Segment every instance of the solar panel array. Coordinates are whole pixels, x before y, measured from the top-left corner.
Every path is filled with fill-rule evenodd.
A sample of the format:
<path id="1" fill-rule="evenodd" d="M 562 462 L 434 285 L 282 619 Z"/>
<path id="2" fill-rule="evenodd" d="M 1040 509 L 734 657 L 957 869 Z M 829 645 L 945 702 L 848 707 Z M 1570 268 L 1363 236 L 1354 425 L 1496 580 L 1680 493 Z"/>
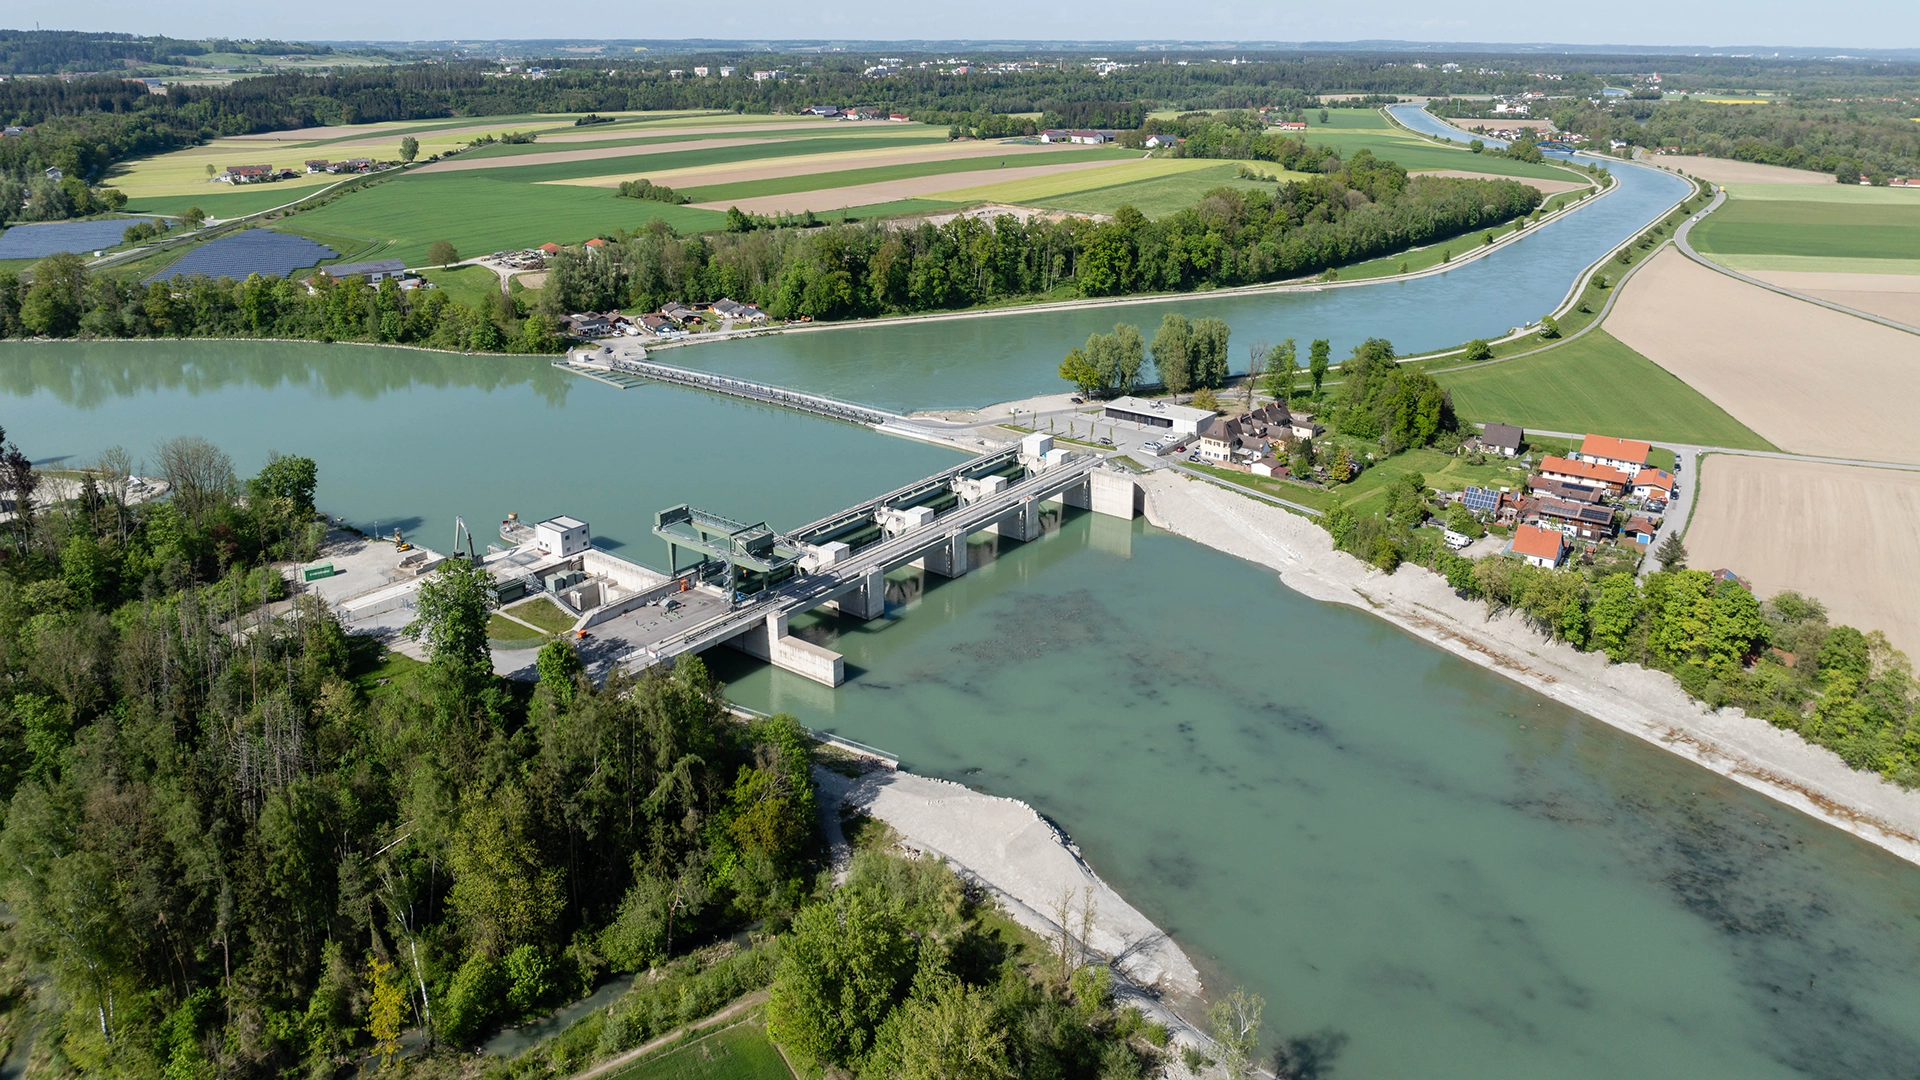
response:
<path id="1" fill-rule="evenodd" d="M 92 221 L 67 222 L 13 226 L 0 235 L 0 259 L 39 259 L 59 252 L 85 253 L 121 245 L 125 230 L 142 219 L 118 218 Z"/>
<path id="2" fill-rule="evenodd" d="M 1463 503 L 1470 511 L 1493 512 L 1498 509 L 1499 493 L 1494 490 L 1472 486 L 1466 486 L 1463 492 Z"/>
<path id="3" fill-rule="evenodd" d="M 188 276 L 226 277 L 241 280 L 255 273 L 265 276 L 286 276 L 296 270 L 312 266 L 325 259 L 337 258 L 338 254 L 330 248 L 306 238 L 266 229 L 252 229 L 215 240 L 190 252 L 149 280 L 169 280 Z"/>

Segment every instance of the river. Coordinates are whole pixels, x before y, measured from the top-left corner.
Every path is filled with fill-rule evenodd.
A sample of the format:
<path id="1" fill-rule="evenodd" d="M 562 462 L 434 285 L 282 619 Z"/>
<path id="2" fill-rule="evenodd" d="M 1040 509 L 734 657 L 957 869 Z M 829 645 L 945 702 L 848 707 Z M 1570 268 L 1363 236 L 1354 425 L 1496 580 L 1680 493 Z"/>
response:
<path id="1" fill-rule="evenodd" d="M 1222 317 L 1232 328 L 1234 370 L 1244 370 L 1247 343 L 1296 338 L 1303 363 L 1310 340 L 1327 337 L 1337 358 L 1367 338 L 1386 337 L 1402 353 L 1414 353 L 1502 335 L 1556 310 L 1576 277 L 1608 251 L 1658 218 L 1691 190 L 1684 179 L 1647 167 L 1613 163 L 1618 189 L 1484 257 L 1443 272 L 1405 280 L 1279 293 L 1209 295 L 1205 291 L 1171 301 L 1125 304 L 768 335 L 757 339 L 659 349 L 655 357 L 672 364 L 705 369 L 895 410 L 970 408 L 1064 388 L 1056 368 L 1067 351 L 1120 322 L 1136 324 L 1149 339 L 1166 313 Z"/>
<path id="2" fill-rule="evenodd" d="M 849 684 L 834 691 L 725 655 L 715 658 L 742 704 L 777 709 L 902 754 L 910 766 L 1034 803 L 1073 835 L 1105 878 L 1188 947 L 1216 989 L 1244 983 L 1269 999 L 1269 1031 L 1329 1055 L 1341 1077 L 1869 1077 L 1910 1075 L 1920 1052 L 1920 870 L 1348 609 L 1302 599 L 1266 571 L 1136 523 L 1075 515 L 1039 543 L 978 548 L 979 569 L 950 584 L 898 576 L 889 618 L 865 626 L 802 618 L 798 627 L 847 653 Z M 352 346 L 195 342 L 76 345 L 0 344 L 0 425 L 40 463 L 82 462 L 115 442 L 147 457 L 155 440 L 189 432 L 215 439 L 249 472 L 274 448 L 318 458 L 325 509 L 439 546 L 461 513 L 483 538 L 502 513 L 581 515 L 609 545 L 656 565 L 664 554 L 646 532 L 653 511 L 683 500 L 738 518 L 790 526 L 954 460 L 948 451 L 794 414 L 662 386 L 625 391 L 559 374 L 540 360 L 450 356 Z M 844 393 L 849 378 L 892 390 L 849 394 L 879 404 L 979 403 L 1054 384 L 1032 335 L 1071 340 L 1062 314 L 801 335 L 676 353 L 760 375 L 776 349 L 784 382 Z M 1590 257 L 1537 241 L 1605 211 L 1618 239 L 1661 209 L 1656 174 L 1622 168 L 1623 190 L 1508 250 L 1534 262 L 1480 282 L 1476 318 L 1504 326 L 1546 310 Z M 1298 336 L 1358 340 L 1401 318 L 1408 347 L 1462 338 L 1444 292 L 1420 293 L 1425 320 L 1399 300 L 1418 282 L 1309 294 L 1306 302 L 1347 304 Z M 1300 296 L 1197 299 L 1179 310 L 1229 316 L 1240 339 L 1291 324 Z M 1501 255 L 1426 281 L 1458 281 Z"/>

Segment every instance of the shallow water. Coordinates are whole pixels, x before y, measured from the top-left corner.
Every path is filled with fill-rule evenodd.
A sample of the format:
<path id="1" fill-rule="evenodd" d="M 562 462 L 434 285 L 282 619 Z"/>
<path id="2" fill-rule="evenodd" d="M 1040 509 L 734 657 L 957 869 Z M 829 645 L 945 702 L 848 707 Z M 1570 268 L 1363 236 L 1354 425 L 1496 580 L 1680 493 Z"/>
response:
<path id="1" fill-rule="evenodd" d="M 1427 645 L 1361 612 L 1301 598 L 1264 570 L 1137 523 L 1078 515 L 1044 541 L 1008 549 L 957 582 L 896 577 L 888 620 L 863 625 L 826 618 L 797 626 L 847 655 L 850 683 L 836 692 L 732 657 L 715 661 L 743 705 L 782 710 L 901 755 L 906 766 L 1028 801 L 1067 829 L 1105 879 L 1184 944 L 1216 989 L 1244 983 L 1265 995 L 1275 1037 L 1336 1045 L 1339 1077 L 1910 1077 L 1920 1046 L 1920 869 Z"/>

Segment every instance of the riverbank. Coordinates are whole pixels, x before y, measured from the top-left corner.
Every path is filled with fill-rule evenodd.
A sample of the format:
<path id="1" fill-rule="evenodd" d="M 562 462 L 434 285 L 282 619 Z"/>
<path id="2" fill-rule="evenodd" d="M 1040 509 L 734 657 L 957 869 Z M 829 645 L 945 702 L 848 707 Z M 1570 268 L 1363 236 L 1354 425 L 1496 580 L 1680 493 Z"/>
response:
<path id="1" fill-rule="evenodd" d="M 1057 939 L 1061 929 L 1055 915 L 1064 898 L 1070 905 L 1067 922 L 1076 929 L 1089 896 L 1094 912 L 1092 928 L 1081 946 L 1109 961 L 1116 975 L 1116 996 L 1172 1029 L 1179 1041 L 1201 1045 L 1208 1041 L 1187 1017 L 1201 1013 L 1203 988 L 1198 970 L 1177 943 L 1097 876 L 1065 834 L 1023 801 L 983 794 L 953 782 L 881 767 L 854 778 L 819 767 L 815 771 L 825 825 L 837 851 L 844 851 L 836 809 L 843 806 L 888 824 L 914 851 L 942 858 L 963 879 L 986 890 L 1017 923 L 1046 939 Z"/>
<path id="2" fill-rule="evenodd" d="M 1192 540 L 1278 571 L 1283 583 L 1309 598 L 1361 608 L 1436 646 L 1908 860 L 1920 865 L 1920 793 L 1903 790 L 1871 773 L 1851 770 L 1838 756 L 1735 709 L 1710 711 L 1686 696 L 1672 676 L 1635 665 L 1612 664 L 1604 656 L 1546 640 L 1512 612 L 1489 618 L 1482 603 L 1457 597 L 1441 577 L 1413 566 L 1388 575 L 1334 549 L 1327 534 L 1308 520 L 1206 484 L 1163 472 L 1142 476 L 1149 522 Z"/>

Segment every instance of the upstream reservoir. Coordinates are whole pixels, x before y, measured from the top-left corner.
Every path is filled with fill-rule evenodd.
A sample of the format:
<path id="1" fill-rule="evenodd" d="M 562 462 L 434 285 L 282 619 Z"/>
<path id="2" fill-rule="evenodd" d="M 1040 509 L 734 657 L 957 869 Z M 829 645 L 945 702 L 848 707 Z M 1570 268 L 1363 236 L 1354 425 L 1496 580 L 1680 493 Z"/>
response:
<path id="1" fill-rule="evenodd" d="M 838 690 L 717 655 L 735 699 L 901 753 L 909 767 L 1028 801 L 1061 823 L 1108 882 L 1181 941 L 1217 989 L 1244 983 L 1267 997 L 1269 1031 L 1330 1053 L 1338 1077 L 1906 1077 L 1920 1054 L 1920 869 L 1432 648 L 1361 612 L 1305 600 L 1261 569 L 1137 523 L 1076 514 L 1038 543 L 975 548 L 975 571 L 950 583 L 897 574 L 889 619 L 867 625 L 800 619 L 798 628 L 847 654 L 850 681 Z M 506 511 L 577 514 L 630 557 L 661 563 L 646 528 L 653 510 L 685 499 L 735 516 L 789 526 L 954 461 L 949 451 L 789 413 L 658 385 L 623 391 L 558 373 L 540 359 L 449 356 L 351 346 L 187 342 L 0 346 L 0 423 L 37 461 L 85 459 L 116 442 L 144 454 L 156 439 L 193 432 L 220 442 L 251 473 L 271 447 L 320 460 L 322 506 L 366 528 L 401 525 L 422 542 L 441 545 L 459 513 L 481 534 Z"/>

